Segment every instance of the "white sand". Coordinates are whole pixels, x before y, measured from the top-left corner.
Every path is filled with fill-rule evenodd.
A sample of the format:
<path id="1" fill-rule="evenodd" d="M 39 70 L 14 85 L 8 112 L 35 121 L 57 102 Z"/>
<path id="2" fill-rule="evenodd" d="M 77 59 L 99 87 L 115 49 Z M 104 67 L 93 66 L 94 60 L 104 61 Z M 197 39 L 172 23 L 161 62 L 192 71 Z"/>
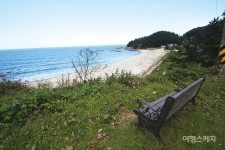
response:
<path id="1" fill-rule="evenodd" d="M 139 50 L 141 53 L 135 56 L 125 59 L 121 61 L 110 64 L 106 66 L 106 68 L 100 71 L 95 73 L 94 77 L 99 77 L 103 78 L 106 76 L 106 72 L 109 75 L 116 72 L 117 68 L 120 73 L 123 70 L 127 72 L 130 72 L 135 75 L 139 76 L 143 76 L 149 74 L 153 70 L 156 65 L 160 63 L 161 59 L 164 57 L 167 52 L 163 49 L 155 49 L 151 50 Z M 50 86 L 57 86 L 60 81 L 61 79 L 62 81 L 62 76 L 58 76 L 58 77 L 53 78 L 40 81 L 30 82 L 27 84 L 31 86 L 36 86 L 41 83 L 47 83 L 52 85 Z M 75 75 L 76 74 L 70 74 L 69 77 L 70 81 L 71 81 L 76 78 Z M 68 77 L 68 75 L 66 75 L 65 74 L 64 79 Z"/>

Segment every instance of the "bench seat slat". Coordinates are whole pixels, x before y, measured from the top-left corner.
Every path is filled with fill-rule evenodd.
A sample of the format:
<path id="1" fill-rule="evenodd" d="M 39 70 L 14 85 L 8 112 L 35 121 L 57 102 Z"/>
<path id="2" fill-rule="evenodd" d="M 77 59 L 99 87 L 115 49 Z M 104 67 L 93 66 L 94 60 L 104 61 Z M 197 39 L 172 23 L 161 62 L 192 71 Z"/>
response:
<path id="1" fill-rule="evenodd" d="M 172 96 L 175 101 L 175 102 L 171 108 L 171 109 L 166 119 L 167 120 L 175 113 L 185 105 L 191 100 L 195 97 L 199 90 L 201 86 L 203 81 L 204 81 L 204 78 L 200 78 L 200 79 L 196 81 L 179 92 Z"/>
<path id="2" fill-rule="evenodd" d="M 172 96 L 178 92 L 179 91 L 174 91 L 170 93 L 150 103 L 150 104 L 154 109 L 158 109 L 158 108 L 163 106 L 167 97 Z"/>

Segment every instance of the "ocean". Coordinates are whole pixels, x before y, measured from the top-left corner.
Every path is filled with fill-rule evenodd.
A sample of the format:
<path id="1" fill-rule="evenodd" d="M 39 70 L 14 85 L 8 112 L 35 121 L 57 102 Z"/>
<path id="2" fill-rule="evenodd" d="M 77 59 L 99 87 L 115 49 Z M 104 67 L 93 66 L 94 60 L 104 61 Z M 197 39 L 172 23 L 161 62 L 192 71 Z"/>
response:
<path id="1" fill-rule="evenodd" d="M 110 46 L 93 46 L 71 47 L 45 48 L 36 48 L 22 49 L 4 50 L 0 50 L 0 75 L 5 77 L 0 77 L 0 80 L 19 80 L 23 82 L 26 81 L 34 81 L 39 80 L 46 79 L 69 73 L 73 73 L 74 69 L 72 65 L 72 60 L 76 61 L 77 56 L 79 56 L 79 51 L 82 49 L 88 48 L 92 50 L 98 50 L 99 52 L 96 61 L 103 65 L 112 63 L 130 57 L 137 55 L 139 53 L 136 51 L 130 51 L 120 48 L 119 50 L 118 45 L 112 45 Z"/>

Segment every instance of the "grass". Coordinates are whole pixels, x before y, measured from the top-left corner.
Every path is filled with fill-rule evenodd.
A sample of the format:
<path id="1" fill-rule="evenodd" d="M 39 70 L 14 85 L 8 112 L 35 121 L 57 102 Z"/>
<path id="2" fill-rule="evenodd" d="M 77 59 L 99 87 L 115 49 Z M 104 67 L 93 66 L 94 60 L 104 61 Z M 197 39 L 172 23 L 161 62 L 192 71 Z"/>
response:
<path id="1" fill-rule="evenodd" d="M 225 133 L 224 128 L 224 122 L 225 104 L 224 100 L 225 92 L 225 79 L 223 74 L 214 74 L 214 68 L 204 68 L 197 64 L 180 64 L 176 62 L 179 57 L 175 52 L 171 52 L 163 62 L 152 74 L 145 77 L 139 78 L 127 73 L 117 73 L 110 77 L 105 82 L 99 79 L 86 82 L 82 84 L 70 85 L 63 83 L 60 87 L 52 89 L 46 86 L 37 89 L 26 87 L 21 84 L 16 82 L 16 86 L 11 86 L 15 83 L 0 83 L 2 91 L 0 98 L 0 148 L 9 149 L 94 149 L 118 149 L 116 150 L 132 149 L 225 149 L 225 144 L 224 137 Z M 149 101 L 153 101 L 171 91 L 175 88 L 175 81 L 181 81 L 186 83 L 190 83 L 204 75 L 206 79 L 196 101 L 197 105 L 193 106 L 189 104 L 167 121 L 162 128 L 161 133 L 162 141 L 158 142 L 149 131 L 144 130 L 137 127 L 137 118 L 132 114 L 132 110 L 137 108 L 136 99 L 141 97 Z M 183 136 L 192 136 L 216 136 L 216 142 L 205 142 L 192 143 L 183 140 Z"/>

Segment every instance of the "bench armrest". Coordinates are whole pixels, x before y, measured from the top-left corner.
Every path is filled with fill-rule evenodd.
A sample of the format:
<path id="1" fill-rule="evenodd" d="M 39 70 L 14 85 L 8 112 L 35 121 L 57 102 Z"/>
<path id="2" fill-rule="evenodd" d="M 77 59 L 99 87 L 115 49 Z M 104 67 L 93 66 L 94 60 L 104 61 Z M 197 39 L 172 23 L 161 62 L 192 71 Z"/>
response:
<path id="1" fill-rule="evenodd" d="M 137 98 L 137 103 L 139 103 L 139 109 L 141 107 L 143 103 L 147 106 L 146 110 L 144 111 L 146 112 L 150 109 L 155 112 L 157 113 L 157 110 L 156 110 L 147 102 L 143 99 L 139 98 L 138 100 Z"/>

